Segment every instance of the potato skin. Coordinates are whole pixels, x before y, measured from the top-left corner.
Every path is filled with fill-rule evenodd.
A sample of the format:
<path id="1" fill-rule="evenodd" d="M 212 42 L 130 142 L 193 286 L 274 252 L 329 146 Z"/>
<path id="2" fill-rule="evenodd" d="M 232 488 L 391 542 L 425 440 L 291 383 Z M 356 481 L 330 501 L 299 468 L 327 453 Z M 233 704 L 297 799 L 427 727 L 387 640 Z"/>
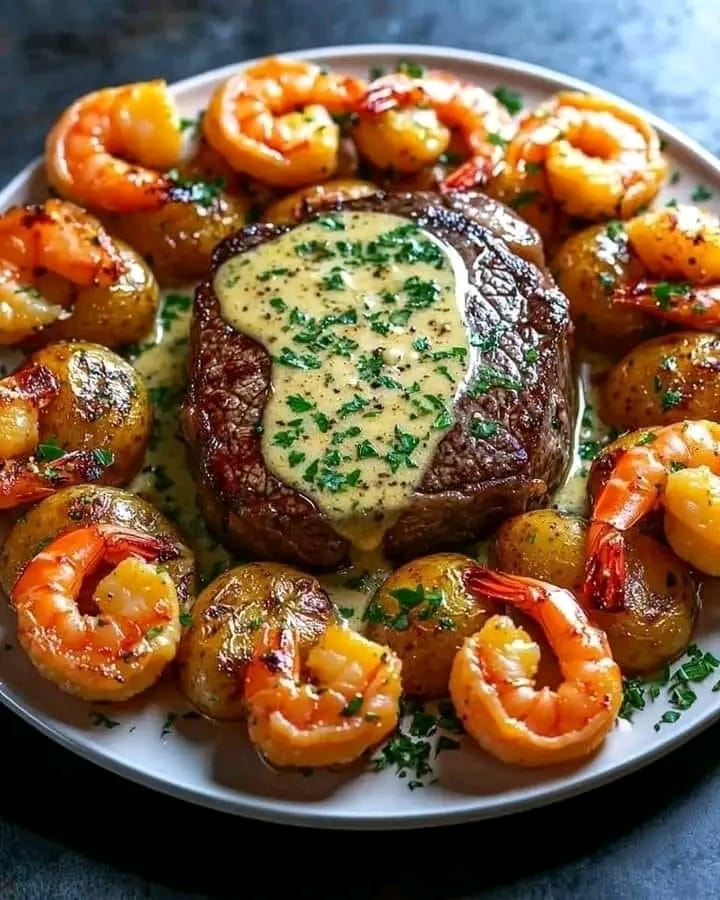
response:
<path id="1" fill-rule="evenodd" d="M 506 520 L 496 533 L 490 546 L 489 566 L 504 572 L 532 577 L 577 592 L 582 587 L 585 556 L 585 541 L 587 525 L 582 517 L 550 509 L 539 509 Z"/>
<path id="2" fill-rule="evenodd" d="M 625 609 L 618 611 L 587 610 L 591 619 L 606 632 L 615 660 L 625 672 L 650 672 L 681 654 L 691 639 L 698 608 L 697 589 L 688 568 L 670 549 L 655 538 L 634 529 L 624 534 L 627 568 Z M 502 526 L 493 544 L 491 565 L 509 573 L 540 579 L 574 591 L 582 603 L 583 599 L 579 592 L 585 560 L 587 524 L 581 517 L 556 513 L 539 520 L 536 511 L 517 517 Z M 537 536 L 534 541 L 522 540 L 533 533 Z"/>
<path id="3" fill-rule="evenodd" d="M 349 178 L 341 179 L 337 178 L 301 189 L 286 195 L 270 204 L 263 213 L 262 221 L 275 224 L 291 224 L 297 221 L 310 210 L 343 200 L 361 198 L 377 192 L 379 188 L 371 182 Z"/>
<path id="4" fill-rule="evenodd" d="M 402 660 L 403 689 L 406 695 L 423 700 L 446 696 L 453 659 L 465 638 L 475 633 L 491 615 L 500 612 L 500 605 L 487 598 L 481 601 L 469 594 L 462 584 L 461 577 L 466 567 L 478 564 L 472 558 L 459 554 L 441 553 L 424 557 L 405 564 L 390 575 L 380 587 L 365 611 L 367 637 L 394 650 Z M 428 605 L 427 600 L 411 607 L 403 606 L 393 593 L 403 589 L 417 594 L 419 586 L 423 588 L 426 595 L 428 591 L 442 592 L 438 605 Z"/>
<path id="5" fill-rule="evenodd" d="M 621 228 L 611 228 L 608 233 L 608 225 L 596 225 L 573 234 L 559 248 L 551 260 L 550 267 L 559 287 L 570 301 L 570 315 L 575 326 L 578 342 L 591 349 L 613 355 L 621 355 L 641 341 L 668 329 L 660 320 L 634 309 L 613 304 L 611 300 L 612 286 L 620 286 L 643 276 L 644 270 L 638 260 L 629 253 L 625 234 Z"/>
<path id="6" fill-rule="evenodd" d="M 115 283 L 108 287 L 89 287 L 74 289 L 68 282 L 53 275 L 44 276 L 38 279 L 38 289 L 51 300 L 72 310 L 69 318 L 57 320 L 44 328 L 25 345 L 27 350 L 62 340 L 81 340 L 98 343 L 112 349 L 144 340 L 153 329 L 160 300 L 159 286 L 151 270 L 139 254 L 124 242 L 114 240 L 123 262 L 123 270 Z"/>
<path id="7" fill-rule="evenodd" d="M 649 535 L 633 530 L 625 536 L 626 555 L 625 608 L 620 611 L 607 611 L 595 610 L 590 613 L 597 625 L 606 631 L 614 657 L 625 673 L 651 672 L 679 656 L 691 640 L 699 607 L 697 588 L 690 573 L 691 569 L 666 546 Z"/>
<path id="8" fill-rule="evenodd" d="M 241 195 L 221 193 L 206 204 L 181 200 L 168 202 L 158 210 L 123 214 L 104 215 L 103 222 L 110 232 L 128 243 L 145 258 L 162 286 L 175 286 L 199 279 L 209 271 L 212 250 L 221 240 L 244 226 L 248 219 L 248 201 Z"/>
<path id="9" fill-rule="evenodd" d="M 250 563 L 225 572 L 203 590 L 192 609 L 192 623 L 184 633 L 178 653 L 180 686 L 189 701 L 203 714 L 214 719 L 233 720 L 243 717 L 244 707 L 242 695 L 244 671 L 251 657 L 257 633 L 262 624 L 291 625 L 299 630 L 302 650 L 308 650 L 330 623 L 337 620 L 337 613 L 329 597 L 316 579 L 290 567 L 274 563 Z"/>
<path id="10" fill-rule="evenodd" d="M 147 390 L 142 377 L 130 364 L 107 348 L 88 342 L 61 342 L 39 349 L 27 359 L 27 364 L 43 364 L 56 375 L 61 385 L 59 394 L 40 416 L 39 438 L 41 442 L 55 440 L 63 449 L 107 449 L 115 455 L 115 461 L 103 474 L 102 483 L 120 485 L 128 483 L 141 468 L 152 425 L 152 412 Z"/>
<path id="11" fill-rule="evenodd" d="M 195 596 L 195 561 L 193 553 L 184 544 L 178 531 L 157 509 L 134 493 L 117 488 L 94 484 L 63 488 L 27 510 L 16 522 L 0 550 L 0 583 L 7 596 L 24 567 L 40 548 L 63 531 L 92 523 L 108 523 L 131 528 L 162 538 L 166 537 L 174 540 L 180 556 L 163 563 L 175 584 L 182 609 L 189 610 Z"/>
<path id="12" fill-rule="evenodd" d="M 720 335 L 703 332 L 679 332 L 647 341 L 637 346 L 618 362 L 609 374 L 603 388 L 600 415 L 606 423 L 622 430 L 665 425 L 688 419 L 718 419 L 720 412 Z"/>

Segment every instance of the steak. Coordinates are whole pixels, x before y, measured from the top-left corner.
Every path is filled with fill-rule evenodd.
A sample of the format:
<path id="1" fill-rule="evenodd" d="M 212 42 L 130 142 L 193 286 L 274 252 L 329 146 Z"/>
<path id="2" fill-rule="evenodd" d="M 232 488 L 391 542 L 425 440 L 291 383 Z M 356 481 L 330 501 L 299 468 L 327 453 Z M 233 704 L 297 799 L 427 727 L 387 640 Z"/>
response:
<path id="1" fill-rule="evenodd" d="M 542 247 L 535 233 L 511 212 L 483 195 L 379 194 L 332 205 L 331 210 L 384 212 L 405 217 L 449 244 L 460 256 L 468 272 L 465 311 L 473 352 L 465 389 L 455 398 L 454 425 L 444 436 L 402 514 L 384 536 L 384 550 L 389 559 L 399 562 L 441 549 L 461 547 L 484 536 L 506 517 L 548 504 L 569 463 L 577 404 L 570 355 L 571 326 L 567 300 L 542 266 Z M 271 384 L 271 358 L 260 343 L 230 326 L 223 318 L 210 276 L 196 288 L 192 321 L 189 379 L 181 416 L 181 433 L 197 480 L 198 500 L 209 527 L 232 552 L 258 559 L 282 561 L 313 570 L 333 570 L 348 563 L 350 546 L 309 497 L 283 483 L 268 471 L 262 457 L 260 427 Z M 212 260 L 213 273 L 225 261 L 295 227 L 253 223 L 217 245 Z"/>

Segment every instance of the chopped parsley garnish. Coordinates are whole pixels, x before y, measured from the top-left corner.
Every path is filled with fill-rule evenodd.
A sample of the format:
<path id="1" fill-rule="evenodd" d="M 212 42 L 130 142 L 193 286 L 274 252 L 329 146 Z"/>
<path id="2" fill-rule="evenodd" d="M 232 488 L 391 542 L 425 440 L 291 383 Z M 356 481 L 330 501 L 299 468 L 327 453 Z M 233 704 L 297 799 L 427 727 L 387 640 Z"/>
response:
<path id="1" fill-rule="evenodd" d="M 330 426 L 330 421 L 327 416 L 323 413 L 314 413 L 312 417 L 321 433 L 325 433 L 329 430 Z"/>
<path id="2" fill-rule="evenodd" d="M 664 712 L 654 727 L 657 732 L 663 724 L 670 724 L 677 721 L 683 711 L 691 707 L 697 701 L 697 694 L 689 685 L 703 683 L 720 667 L 720 661 L 711 652 L 704 652 L 694 643 L 687 647 L 684 659 L 673 671 L 668 664 L 654 677 L 644 678 L 637 676 L 623 679 L 624 693 L 623 702 L 619 715 L 628 720 L 632 720 L 634 714 L 646 708 L 648 700 L 652 702 L 656 701 L 664 690 L 666 700 L 671 708 Z"/>
<path id="3" fill-rule="evenodd" d="M 362 695 L 358 694 L 349 701 L 341 711 L 340 714 L 345 717 L 351 717 L 357 715 L 363 704 L 363 699 Z"/>
<path id="4" fill-rule="evenodd" d="M 180 317 L 182 313 L 189 311 L 192 305 L 192 297 L 188 295 L 169 293 L 164 298 L 160 315 L 161 323 L 166 330 L 169 326 Z"/>
<path id="5" fill-rule="evenodd" d="M 327 290 L 343 290 L 345 287 L 345 281 L 343 275 L 343 270 L 338 267 L 335 267 L 330 274 L 323 277 L 322 284 L 323 288 Z"/>
<path id="6" fill-rule="evenodd" d="M 66 451 L 59 446 L 56 439 L 52 438 L 38 444 L 36 452 L 36 460 L 43 462 L 57 460 L 64 456 Z"/>
<path id="7" fill-rule="evenodd" d="M 690 291 L 690 284 L 682 282 L 677 283 L 664 281 L 654 286 L 652 290 L 653 295 L 657 301 L 657 305 L 664 309 L 668 309 L 672 308 L 673 302 L 673 297 L 679 297 L 688 295 Z"/>
<path id="8" fill-rule="evenodd" d="M 529 363 L 532 363 L 537 361 L 539 357 L 539 351 L 535 348 L 530 348 L 525 352 L 524 356 L 524 360 Z"/>
<path id="9" fill-rule="evenodd" d="M 521 94 L 517 91 L 504 85 L 498 85 L 492 92 L 494 96 L 508 111 L 511 115 L 515 115 L 523 109 L 523 102 Z"/>
<path id="10" fill-rule="evenodd" d="M 289 395 L 286 402 L 289 407 L 293 412 L 300 413 L 313 409 L 315 407 L 315 403 L 299 395 Z"/>
<path id="11" fill-rule="evenodd" d="M 111 451 L 101 448 L 97 448 L 93 450 L 93 455 L 100 465 L 107 467 L 113 464 L 115 458 L 113 453 Z"/>
<path id="12" fill-rule="evenodd" d="M 363 410 L 368 405 L 368 401 L 356 393 L 352 399 L 341 405 L 341 406 L 338 410 L 338 415 L 340 418 L 344 418 L 356 412 Z"/>
<path id="13" fill-rule="evenodd" d="M 167 176 L 174 186 L 172 193 L 185 202 L 195 203 L 206 207 L 212 205 L 225 187 L 225 179 L 220 177 L 207 180 L 181 175 L 177 169 L 172 169 L 167 172 Z"/>
<path id="14" fill-rule="evenodd" d="M 500 147 L 504 147 L 508 144 L 508 140 L 498 133 L 494 132 L 490 132 L 487 136 L 487 139 L 490 144 Z"/>
<path id="15" fill-rule="evenodd" d="M 515 197 L 510 199 L 509 204 L 511 207 L 517 210 L 536 201 L 541 195 L 539 191 L 535 190 L 529 190 L 518 193 Z"/>
<path id="16" fill-rule="evenodd" d="M 678 390 L 668 389 L 661 394 L 660 399 L 661 407 L 663 411 L 668 411 L 680 405 L 683 400 L 683 396 Z"/>
<path id="17" fill-rule="evenodd" d="M 151 640 L 159 636 L 164 630 L 164 626 L 153 626 L 145 633 L 145 637 L 147 640 Z"/>
<path id="18" fill-rule="evenodd" d="M 611 220 L 606 226 L 606 234 L 611 240 L 616 241 L 624 237 L 625 233 L 623 224 L 619 221 L 615 220 Z"/>
<path id="19" fill-rule="evenodd" d="M 118 727 L 121 723 L 108 717 L 105 713 L 97 711 L 89 711 L 89 717 L 94 727 L 103 727 L 107 729 L 112 729 Z"/>
<path id="20" fill-rule="evenodd" d="M 615 277 L 611 273 L 605 272 L 600 272 L 597 276 L 598 280 L 602 286 L 607 292 L 613 289 L 615 285 Z"/>
<path id="21" fill-rule="evenodd" d="M 174 386 L 153 386 L 148 389 L 148 394 L 153 405 L 159 410 L 164 412 L 168 412 L 174 409 L 180 402 L 182 395 L 182 388 Z"/>
<path id="22" fill-rule="evenodd" d="M 579 454 L 581 459 L 585 461 L 590 461 L 595 459 L 601 450 L 601 445 L 599 441 L 595 440 L 589 440 L 585 441 L 582 441 L 579 446 Z"/>
<path id="23" fill-rule="evenodd" d="M 409 468 L 416 468 L 415 463 L 409 458 L 420 442 L 420 439 L 406 432 L 397 424 L 394 430 L 394 440 L 391 449 L 386 456 L 387 461 L 393 473 L 394 473 L 403 465 Z"/>
<path id="24" fill-rule="evenodd" d="M 475 420 L 471 425 L 470 429 L 472 436 L 484 439 L 494 436 L 499 430 L 499 422 L 489 421 Z"/>
<path id="25" fill-rule="evenodd" d="M 484 394 L 494 388 L 499 388 L 507 390 L 518 391 L 522 390 L 523 386 L 521 382 L 509 376 L 499 372 L 489 367 L 480 367 L 478 375 L 470 387 L 470 393 L 476 396 Z"/>
<path id="26" fill-rule="evenodd" d="M 350 607 L 337 607 L 337 610 L 340 616 L 345 619 L 349 619 L 353 617 L 355 613 L 354 608 Z"/>
<path id="27" fill-rule="evenodd" d="M 283 312 L 288 308 L 286 303 L 281 297 L 277 296 L 270 299 L 269 302 L 272 307 L 277 310 Z"/>
<path id="28" fill-rule="evenodd" d="M 713 195 L 711 191 L 702 184 L 698 184 L 693 191 L 690 198 L 694 202 L 702 202 L 711 199 Z"/>
<path id="29" fill-rule="evenodd" d="M 264 282 L 268 281 L 274 277 L 286 275 L 291 271 L 286 267 L 276 267 L 267 270 L 257 275 L 257 280 Z"/>
<path id="30" fill-rule="evenodd" d="M 422 78 L 425 74 L 425 67 L 417 62 L 411 61 L 401 61 L 397 66 L 396 71 L 412 78 Z"/>
<path id="31" fill-rule="evenodd" d="M 364 440 L 356 445 L 356 451 L 357 459 L 361 459 L 376 458 L 380 455 L 370 441 Z"/>
<path id="32" fill-rule="evenodd" d="M 305 452 L 295 451 L 291 451 L 288 457 L 288 461 L 291 468 L 294 468 L 305 460 L 306 456 Z"/>
<path id="33" fill-rule="evenodd" d="M 186 627 L 190 627 L 192 624 L 192 615 L 188 612 L 181 612 L 179 618 L 181 626 Z"/>
<path id="34" fill-rule="evenodd" d="M 643 446 L 653 442 L 656 439 L 657 435 L 655 432 L 650 431 L 640 437 L 636 443 L 636 446 Z"/>
<path id="35" fill-rule="evenodd" d="M 281 349 L 280 355 L 275 359 L 281 364 L 296 368 L 305 370 L 310 369 L 318 369 L 322 366 L 318 357 L 309 353 L 299 354 L 289 348 L 286 347 Z"/>
<path id="36" fill-rule="evenodd" d="M 341 231 L 345 229 L 344 223 L 342 221 L 339 217 L 331 215 L 324 215 L 317 218 L 317 223 L 328 230 L 337 231 Z"/>

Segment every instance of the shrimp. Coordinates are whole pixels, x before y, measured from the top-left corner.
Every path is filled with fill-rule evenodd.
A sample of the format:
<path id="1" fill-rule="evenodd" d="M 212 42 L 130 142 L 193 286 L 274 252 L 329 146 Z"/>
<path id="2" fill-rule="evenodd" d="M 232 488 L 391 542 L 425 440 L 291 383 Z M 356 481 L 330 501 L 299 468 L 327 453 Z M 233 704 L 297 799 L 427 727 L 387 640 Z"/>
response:
<path id="1" fill-rule="evenodd" d="M 628 221 L 625 226 L 630 248 L 645 268 L 649 276 L 614 289 L 612 303 L 639 308 L 657 317 L 692 328 L 703 329 L 720 325 L 720 218 L 690 205 L 680 205 L 646 213 Z"/>
<path id="2" fill-rule="evenodd" d="M 537 690 L 533 684 L 540 658 L 540 648 L 509 616 L 492 616 L 477 633 L 465 640 L 453 661 L 449 683 L 451 699 L 468 733 L 485 749 L 503 761 L 528 766 L 550 765 L 583 758 L 599 747 L 614 724 L 622 702 L 623 690 L 620 669 L 613 659 L 605 634 L 590 623 L 571 591 L 529 578 L 492 572 L 478 565 L 468 568 L 463 581 L 473 595 L 505 601 L 539 622 L 557 658 L 564 680 L 555 691 L 547 687 Z"/>
<path id="3" fill-rule="evenodd" d="M 65 486 L 94 481 L 100 478 L 113 460 L 113 455 L 105 451 L 84 450 L 55 454 L 51 460 L 39 461 L 33 457 L 38 445 L 40 414 L 57 395 L 60 389 L 59 381 L 51 370 L 41 365 L 30 365 L 0 381 L 0 511 L 38 500 Z"/>
<path id="4" fill-rule="evenodd" d="M 12 588 L 11 601 L 17 613 L 18 641 L 40 674 L 64 691 L 91 701 L 123 701 L 152 686 L 175 655 L 181 633 L 179 603 L 173 580 L 158 564 L 177 555 L 177 550 L 166 540 L 110 524 L 96 524 L 72 529 L 57 537 L 30 561 Z M 81 593 L 88 583 L 94 585 L 88 600 Z M 110 566 L 111 570 L 97 581 L 97 577 Z"/>
<path id="5" fill-rule="evenodd" d="M 45 165 L 48 181 L 60 196 L 89 207 L 114 212 L 131 212 L 158 209 L 169 199 L 173 189 L 173 181 L 164 172 L 178 163 L 183 145 L 179 115 L 164 79 L 106 88 L 86 95 L 75 101 L 59 118 L 49 133 L 45 144 Z"/>
<path id="6" fill-rule="evenodd" d="M 667 174 L 668 166 L 661 153 L 659 137 L 652 126 L 638 113 L 609 99 L 580 92 L 563 91 L 522 119 L 516 134 L 507 146 L 504 164 L 506 181 L 516 182 L 516 194 L 527 194 L 529 182 L 533 184 L 533 192 L 542 194 L 560 206 L 565 213 L 592 221 L 613 218 L 627 219 L 656 196 Z"/>
<path id="7" fill-rule="evenodd" d="M 244 696 L 248 712 L 249 735 L 256 748 L 270 763 L 280 767 L 320 767 L 350 763 L 387 736 L 398 725 L 401 690 L 401 661 L 389 648 L 373 642 L 342 625 L 330 625 L 309 652 L 305 665 L 307 679 L 301 679 L 301 664 L 297 633 L 290 629 L 265 626 L 246 671 Z"/>
<path id="8" fill-rule="evenodd" d="M 99 221 L 74 204 L 51 198 L 43 204 L 12 207 L 0 217 L 0 344 L 14 344 L 27 338 L 47 324 L 67 315 L 64 308 L 45 299 L 33 284 L 37 275 L 52 272 L 79 286 L 106 286 L 115 282 L 122 271 L 122 261 L 114 243 Z"/>
<path id="9" fill-rule="evenodd" d="M 237 171 L 276 187 L 299 187 L 327 179 L 337 171 L 341 131 L 331 116 L 354 111 L 365 89 L 365 83 L 360 79 L 328 72 L 318 66 L 301 61 L 272 57 L 246 69 L 222 83 L 213 95 L 203 120 L 204 134 L 209 144 Z"/>
<path id="10" fill-rule="evenodd" d="M 458 132 L 472 158 L 468 165 L 473 171 L 472 183 L 486 181 L 501 160 L 512 121 L 504 107 L 489 93 L 479 86 L 459 80 L 456 76 L 440 71 L 431 71 L 418 78 L 399 72 L 380 77 L 371 84 L 359 107 L 359 120 L 354 135 L 359 151 L 378 167 L 406 173 L 416 172 L 437 160 L 449 147 L 452 129 Z M 473 186 L 465 182 L 455 185 L 451 177 L 446 184 L 447 188 Z"/>
<path id="11" fill-rule="evenodd" d="M 707 468 L 709 474 L 720 475 L 720 424 L 707 420 L 687 420 L 656 429 L 652 433 L 652 439 L 625 451 L 618 459 L 607 483 L 597 497 L 592 510 L 583 588 L 583 592 L 591 607 L 603 609 L 622 609 L 624 603 L 625 559 L 622 533 L 637 524 L 642 518 L 665 502 L 667 489 L 681 469 Z M 699 534 L 705 510 L 696 508 L 694 513 L 684 514 L 697 516 L 695 526 Z M 678 505 L 673 505 L 673 510 L 678 513 Z"/>

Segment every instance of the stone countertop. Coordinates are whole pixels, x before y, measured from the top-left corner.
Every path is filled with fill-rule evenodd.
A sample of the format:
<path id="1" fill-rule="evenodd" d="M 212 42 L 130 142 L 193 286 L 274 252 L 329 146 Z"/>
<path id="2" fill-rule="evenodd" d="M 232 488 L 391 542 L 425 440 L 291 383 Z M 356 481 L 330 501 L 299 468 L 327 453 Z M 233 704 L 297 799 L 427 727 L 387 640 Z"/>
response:
<path id="1" fill-rule="evenodd" d="M 395 900 L 432 898 L 525 897 L 678 898 L 714 895 L 720 880 L 720 768 L 717 764 L 718 725 L 661 761 L 608 787 L 546 809 L 492 822 L 446 829 L 380 834 L 321 833 L 247 822 L 189 806 L 120 780 L 54 745 L 4 709 L 0 711 L 3 771 L 0 792 L 0 898 L 111 898 L 243 896 Z M 53 0 L 8 0 L 0 5 L 1 176 L 4 181 L 39 152 L 49 123 L 72 98 L 101 85 L 161 76 L 173 80 L 245 58 L 303 47 L 360 42 L 396 42 L 451 45 L 525 59 L 589 80 L 659 114 L 714 151 L 720 151 L 720 18 L 716 0 L 409 0 L 119 0 L 82 3 Z M 278 862 L 270 869 L 245 863 L 244 853 L 266 844 Z M 208 863 L 224 845 L 232 849 L 227 862 Z"/>

